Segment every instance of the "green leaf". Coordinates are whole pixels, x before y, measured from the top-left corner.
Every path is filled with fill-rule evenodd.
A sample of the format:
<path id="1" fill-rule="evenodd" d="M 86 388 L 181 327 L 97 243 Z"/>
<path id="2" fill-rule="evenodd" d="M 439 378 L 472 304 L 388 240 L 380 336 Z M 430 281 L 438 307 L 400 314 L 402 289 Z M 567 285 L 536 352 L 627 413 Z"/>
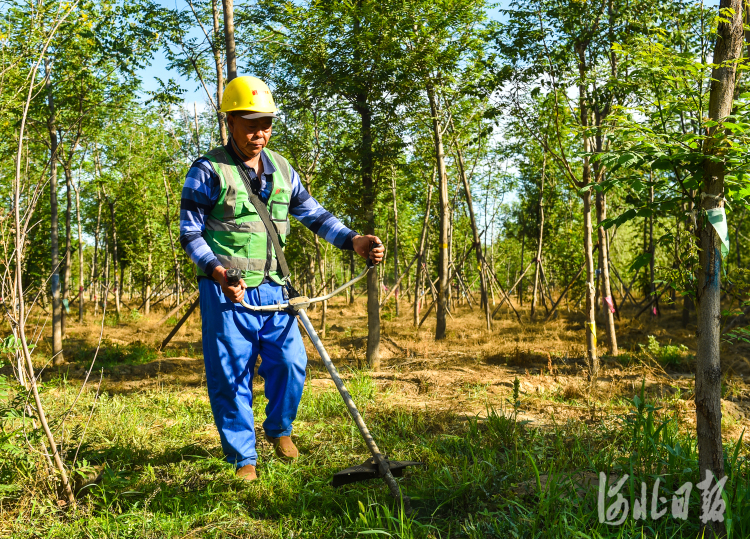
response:
<path id="1" fill-rule="evenodd" d="M 636 271 L 649 264 L 652 258 L 651 253 L 643 253 L 636 257 L 633 263 L 631 264 L 629 270 Z"/>

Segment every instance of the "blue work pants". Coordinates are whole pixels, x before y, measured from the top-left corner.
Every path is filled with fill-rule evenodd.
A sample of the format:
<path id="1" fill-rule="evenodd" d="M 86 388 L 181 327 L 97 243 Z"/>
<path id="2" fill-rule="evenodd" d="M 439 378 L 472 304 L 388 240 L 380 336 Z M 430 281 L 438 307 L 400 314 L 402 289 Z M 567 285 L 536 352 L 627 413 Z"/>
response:
<path id="1" fill-rule="evenodd" d="M 226 460 L 239 468 L 248 464 L 255 465 L 257 458 L 253 411 L 252 381 L 257 357 L 262 357 L 258 373 L 265 381 L 265 395 L 268 400 L 263 428 L 266 435 L 272 437 L 287 436 L 291 434 L 293 422 L 296 416 L 304 385 L 307 357 L 296 318 L 284 312 L 268 313 L 255 313 L 227 299 L 216 281 L 204 278 L 199 282 L 203 350 L 209 399 Z M 245 291 L 245 301 L 252 306 L 285 303 L 283 287 L 274 283 L 266 283 Z"/>

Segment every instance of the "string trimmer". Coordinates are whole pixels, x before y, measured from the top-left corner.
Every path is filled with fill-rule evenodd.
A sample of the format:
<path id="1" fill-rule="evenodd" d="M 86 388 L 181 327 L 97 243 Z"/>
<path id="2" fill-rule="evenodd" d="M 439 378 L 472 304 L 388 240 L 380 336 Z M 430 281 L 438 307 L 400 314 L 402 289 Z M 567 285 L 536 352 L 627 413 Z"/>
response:
<path id="1" fill-rule="evenodd" d="M 332 481 L 332 486 L 337 486 L 381 477 L 387 485 L 392 496 L 398 500 L 403 500 L 404 508 L 409 511 L 409 498 L 401 494 L 399 487 L 393 476 L 400 477 L 407 466 L 424 465 L 420 462 L 406 461 L 390 461 L 379 449 L 350 395 L 336 368 L 317 334 L 306 312 L 306 308 L 311 304 L 325 301 L 342 292 L 363 278 L 373 266 L 368 258 L 367 266 L 358 276 L 326 295 L 312 299 L 298 294 L 291 286 L 287 287 L 289 295 L 288 303 L 262 306 L 251 306 L 242 299 L 240 303 L 249 310 L 257 312 L 272 312 L 285 311 L 299 319 L 314 345 L 346 405 L 351 416 L 373 457 L 360 465 L 351 467 L 334 474 Z M 240 269 L 228 269 L 226 274 L 227 283 L 233 286 L 239 283 L 241 276 Z"/>

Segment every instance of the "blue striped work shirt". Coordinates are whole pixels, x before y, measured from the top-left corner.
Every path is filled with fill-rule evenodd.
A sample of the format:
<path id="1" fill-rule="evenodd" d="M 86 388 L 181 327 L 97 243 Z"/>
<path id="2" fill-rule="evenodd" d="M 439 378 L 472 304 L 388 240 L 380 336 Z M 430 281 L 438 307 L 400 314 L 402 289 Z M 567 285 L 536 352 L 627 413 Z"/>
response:
<path id="1" fill-rule="evenodd" d="M 187 173 L 181 196 L 180 227 L 180 243 L 191 259 L 205 274 L 210 276 L 215 268 L 221 265 L 203 237 L 206 219 L 219 199 L 221 188 L 220 180 L 209 161 L 202 157 L 194 162 Z M 289 209 L 289 213 L 314 233 L 340 249 L 353 250 L 352 239 L 357 233 L 345 226 L 334 216 L 323 208 L 304 188 L 297 173 L 290 165 L 292 189 Z M 259 196 L 263 201 L 267 201 L 272 187 L 272 175 L 276 170 L 264 151 L 261 155 L 263 166 Z M 256 176 L 237 156 L 230 143 L 227 148 L 233 160 L 247 171 L 250 178 L 257 181 Z"/>

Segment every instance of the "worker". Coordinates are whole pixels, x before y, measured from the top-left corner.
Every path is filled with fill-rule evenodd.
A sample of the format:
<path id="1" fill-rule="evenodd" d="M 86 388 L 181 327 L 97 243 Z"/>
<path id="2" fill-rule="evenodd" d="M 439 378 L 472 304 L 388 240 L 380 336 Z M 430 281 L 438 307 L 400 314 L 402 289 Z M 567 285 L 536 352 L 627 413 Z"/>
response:
<path id="1" fill-rule="evenodd" d="M 384 250 L 377 236 L 357 234 L 324 209 L 304 188 L 297 173 L 283 156 L 266 148 L 271 137 L 273 121 L 278 112 L 269 88 L 259 78 L 244 76 L 229 81 L 224 92 L 220 110 L 226 114 L 230 138 L 227 144 L 212 150 L 194 162 L 187 174 L 182 193 L 180 223 L 180 243 L 197 267 L 202 321 L 202 338 L 208 395 L 226 460 L 234 465 L 238 477 L 248 481 L 256 480 L 256 434 L 254 426 L 252 384 L 257 356 L 262 357 L 258 372 L 264 380 L 267 403 L 263 433 L 279 458 L 289 460 L 297 458 L 299 453 L 291 438 L 292 424 L 296 416 L 304 385 L 307 357 L 295 317 L 285 312 L 265 313 L 252 312 L 239 304 L 242 299 L 251 306 L 285 303 L 288 298 L 282 251 L 291 228 L 287 215 L 292 215 L 314 233 L 340 249 L 353 251 L 377 264 L 383 260 Z M 230 287 L 225 276 L 229 267 L 242 270 L 242 281 Z M 268 224 L 275 228 L 276 239 L 268 233 Z M 274 242 L 281 247 L 281 257 L 274 247 Z"/>

